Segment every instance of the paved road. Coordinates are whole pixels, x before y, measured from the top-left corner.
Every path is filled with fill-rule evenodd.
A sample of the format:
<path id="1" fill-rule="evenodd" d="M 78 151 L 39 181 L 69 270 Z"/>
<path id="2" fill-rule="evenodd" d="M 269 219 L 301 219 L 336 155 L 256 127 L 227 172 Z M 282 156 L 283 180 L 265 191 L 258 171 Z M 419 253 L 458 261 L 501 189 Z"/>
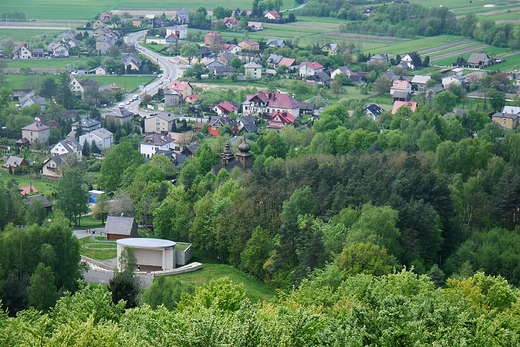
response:
<path id="1" fill-rule="evenodd" d="M 178 65 L 171 61 L 176 57 L 166 57 L 156 53 L 144 47 L 138 43 L 139 39 L 145 36 L 147 31 L 144 30 L 139 32 L 130 34 L 124 38 L 126 44 L 133 45 L 142 54 L 147 56 L 150 60 L 154 61 L 160 65 L 162 71 L 162 75 L 158 81 L 155 81 L 145 86 L 141 93 L 142 94 L 145 92 L 150 95 L 157 93 L 158 89 L 166 87 L 170 82 L 182 76 L 182 72 Z M 131 102 L 132 95 L 129 95 L 125 100 L 125 104 L 130 100 L 130 104 L 126 108 L 135 113 L 144 113 L 138 110 L 139 101 Z"/>

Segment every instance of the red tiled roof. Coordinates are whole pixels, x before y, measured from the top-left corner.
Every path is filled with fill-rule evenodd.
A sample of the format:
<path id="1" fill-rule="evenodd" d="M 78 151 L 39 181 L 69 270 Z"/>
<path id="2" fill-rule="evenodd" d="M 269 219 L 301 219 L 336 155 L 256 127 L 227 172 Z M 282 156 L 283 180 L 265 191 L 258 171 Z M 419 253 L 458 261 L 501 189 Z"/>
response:
<path id="1" fill-rule="evenodd" d="M 283 66 L 290 67 L 294 65 L 295 59 L 290 58 L 286 58 L 284 57 L 279 61 L 278 66 Z"/>
<path id="2" fill-rule="evenodd" d="M 397 80 L 393 82 L 392 89 L 402 90 L 406 90 L 409 84 L 409 82 L 405 80 Z"/>
<path id="3" fill-rule="evenodd" d="M 183 91 L 189 83 L 190 82 L 182 82 L 177 80 L 173 80 L 168 86 L 168 90 L 169 89 L 177 91 Z"/>
<path id="4" fill-rule="evenodd" d="M 395 101 L 393 107 L 391 114 L 395 114 L 399 108 L 404 107 L 402 106 L 409 107 L 414 113 L 417 107 L 417 102 L 413 101 Z"/>
<path id="5" fill-rule="evenodd" d="M 231 113 L 229 112 L 233 112 L 239 109 L 230 103 L 225 101 L 218 104 L 217 106 L 221 111 Z"/>
<path id="6" fill-rule="evenodd" d="M 220 33 L 213 31 L 210 32 L 205 35 L 206 37 L 219 36 L 223 36 Z"/>
<path id="7" fill-rule="evenodd" d="M 37 193 L 38 193 L 38 190 L 33 186 L 27 186 L 19 188 L 19 190 L 22 196 L 29 195 L 32 193 L 30 192 Z"/>
<path id="8" fill-rule="evenodd" d="M 269 14 L 274 18 L 276 19 L 280 19 L 281 18 L 280 14 L 279 14 L 275 11 L 273 10 L 268 12 L 267 11 L 266 15 Z"/>
<path id="9" fill-rule="evenodd" d="M 269 106 L 269 107 L 274 108 L 291 109 L 299 107 L 299 103 L 293 98 L 287 94 L 279 92 L 275 93 L 269 92 L 259 92 L 253 95 L 248 95 L 246 99 L 248 101 L 252 100 L 254 97 L 258 97 L 261 101 Z"/>
<path id="10" fill-rule="evenodd" d="M 192 103 L 197 100 L 197 99 L 201 97 L 201 94 L 193 94 L 186 97 L 186 99 L 187 102 L 192 102 Z"/>
<path id="11" fill-rule="evenodd" d="M 308 66 L 312 69 L 316 70 L 317 69 L 323 69 L 323 66 L 320 64 L 316 62 L 302 62 L 300 65 L 300 67 L 307 65 Z"/>
<path id="12" fill-rule="evenodd" d="M 239 20 L 235 18 L 231 17 L 228 17 L 224 18 L 223 22 L 225 25 L 228 21 L 229 22 L 234 25 L 238 25 L 239 24 Z"/>

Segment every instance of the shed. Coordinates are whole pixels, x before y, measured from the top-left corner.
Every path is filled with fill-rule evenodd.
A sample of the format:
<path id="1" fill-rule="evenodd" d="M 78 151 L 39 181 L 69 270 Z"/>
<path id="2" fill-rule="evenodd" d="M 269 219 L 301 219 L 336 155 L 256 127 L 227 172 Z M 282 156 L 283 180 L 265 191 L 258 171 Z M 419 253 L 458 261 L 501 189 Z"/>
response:
<path id="1" fill-rule="evenodd" d="M 137 225 L 135 221 L 134 217 L 119 216 L 108 216 L 105 227 L 105 236 L 107 240 L 117 240 L 127 238 L 136 237 L 138 236 L 137 229 Z"/>

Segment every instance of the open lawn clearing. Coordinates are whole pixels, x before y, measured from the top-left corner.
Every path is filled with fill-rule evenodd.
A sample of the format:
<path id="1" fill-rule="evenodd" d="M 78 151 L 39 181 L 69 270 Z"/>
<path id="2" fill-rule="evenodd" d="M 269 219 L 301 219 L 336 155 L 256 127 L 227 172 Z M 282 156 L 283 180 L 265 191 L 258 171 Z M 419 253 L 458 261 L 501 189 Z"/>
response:
<path id="1" fill-rule="evenodd" d="M 93 215 L 89 214 L 90 215 L 83 216 L 80 221 L 81 225 L 79 226 L 73 226 L 73 230 L 77 230 L 92 229 L 98 230 L 99 229 L 104 229 L 104 225 L 102 224 L 100 220 L 95 219 Z"/>
<path id="2" fill-rule="evenodd" d="M 463 45 L 468 44 L 472 42 L 471 40 L 460 40 L 462 41 L 457 41 L 452 43 L 446 44 L 439 46 L 422 50 L 419 50 L 418 53 L 423 54 L 427 54 L 436 52 L 449 49 L 453 47 L 457 47 Z"/>
<path id="3" fill-rule="evenodd" d="M 469 42 L 471 43 L 461 45 L 456 47 L 452 47 L 448 49 L 443 50 L 434 52 L 428 54 L 426 54 L 430 56 L 430 58 L 449 54 L 453 54 L 453 52 L 457 52 L 463 50 L 470 49 L 474 47 L 480 46 L 482 43 L 474 42 Z"/>
<path id="4" fill-rule="evenodd" d="M 6 68 L 39 68 L 70 69 L 80 65 L 85 65 L 90 58 L 82 58 L 72 57 L 70 58 L 64 58 L 42 59 L 15 60 L 6 60 Z"/>
<path id="5" fill-rule="evenodd" d="M 102 240 L 99 238 L 90 237 L 87 237 L 79 239 L 80 246 L 80 254 L 87 257 L 100 261 L 115 258 L 117 255 L 117 246 L 116 241 L 110 241 Z"/>
<path id="6" fill-rule="evenodd" d="M 107 85 L 114 83 L 121 87 L 124 92 L 129 92 L 133 90 L 138 88 L 139 85 L 148 83 L 152 81 L 156 77 L 148 76 L 134 76 L 130 75 L 124 76 L 112 75 L 108 76 L 88 75 L 76 75 L 77 80 L 80 81 L 87 79 L 93 80 L 97 82 L 102 86 Z"/>
<path id="7" fill-rule="evenodd" d="M 484 70 L 494 70 L 509 71 L 513 72 L 512 71 L 520 69 L 520 52 L 519 52 L 514 55 L 509 56 L 505 57 L 505 61 L 502 63 L 484 68 Z"/>
<path id="8" fill-rule="evenodd" d="M 432 62 L 436 62 L 445 59 L 445 58 L 454 57 L 454 61 L 455 61 L 457 56 L 466 54 L 467 53 L 473 53 L 480 52 L 489 47 L 489 45 L 485 44 L 480 44 L 480 45 L 469 47 L 470 48 L 461 49 L 451 52 L 432 57 L 431 57 L 430 61 Z"/>
<path id="9" fill-rule="evenodd" d="M 51 193 L 55 193 L 58 181 L 45 178 L 38 178 L 27 176 L 22 176 L 9 174 L 6 169 L 0 168 L 0 179 L 6 184 L 9 180 L 14 179 L 18 181 L 19 187 L 22 187 L 31 185 L 38 190 L 38 193 L 42 194 Z"/>
<path id="10" fill-rule="evenodd" d="M 239 284 L 243 282 L 246 295 L 252 302 L 267 301 L 275 297 L 275 292 L 267 287 L 264 283 L 256 279 L 250 275 L 242 272 L 230 265 L 218 264 L 213 264 L 203 263 L 202 269 L 198 271 L 175 275 L 175 278 L 188 283 L 198 286 L 202 285 L 208 282 L 212 279 L 216 279 L 225 277 L 229 277 L 234 284 Z"/>
<path id="11" fill-rule="evenodd" d="M 42 32 L 42 30 L 36 29 L 6 29 L 0 26 L 0 41 L 7 40 L 11 40 L 15 43 L 20 43 L 24 42 L 30 44 L 38 42 L 41 42 L 44 36 L 49 37 L 53 37 L 57 35 L 63 31 L 48 31 Z"/>
<path id="12" fill-rule="evenodd" d="M 5 74 L 5 87 L 11 89 L 11 90 L 16 89 L 20 89 L 31 88 L 37 86 L 38 82 L 44 77 L 40 75 L 32 75 L 10 74 Z"/>

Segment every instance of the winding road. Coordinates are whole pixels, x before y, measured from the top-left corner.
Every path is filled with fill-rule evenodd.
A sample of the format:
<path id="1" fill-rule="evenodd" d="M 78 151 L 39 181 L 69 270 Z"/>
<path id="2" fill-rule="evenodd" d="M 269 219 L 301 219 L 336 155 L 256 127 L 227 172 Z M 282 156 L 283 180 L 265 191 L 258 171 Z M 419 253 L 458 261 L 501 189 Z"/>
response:
<path id="1" fill-rule="evenodd" d="M 158 90 L 160 88 L 166 87 L 170 82 L 182 76 L 182 72 L 178 64 L 172 62 L 174 57 L 165 57 L 144 47 L 138 43 L 139 39 L 145 36 L 147 31 L 144 30 L 125 36 L 124 40 L 127 45 L 134 45 L 137 51 L 146 56 L 152 61 L 154 61 L 160 65 L 162 72 L 161 78 L 147 85 L 142 89 L 141 94 L 145 92 L 150 95 L 154 95 Z M 132 101 L 133 95 L 128 95 L 124 101 L 128 105 L 127 109 L 135 113 L 143 113 L 143 110 L 138 110 L 139 100 L 135 101 Z"/>

